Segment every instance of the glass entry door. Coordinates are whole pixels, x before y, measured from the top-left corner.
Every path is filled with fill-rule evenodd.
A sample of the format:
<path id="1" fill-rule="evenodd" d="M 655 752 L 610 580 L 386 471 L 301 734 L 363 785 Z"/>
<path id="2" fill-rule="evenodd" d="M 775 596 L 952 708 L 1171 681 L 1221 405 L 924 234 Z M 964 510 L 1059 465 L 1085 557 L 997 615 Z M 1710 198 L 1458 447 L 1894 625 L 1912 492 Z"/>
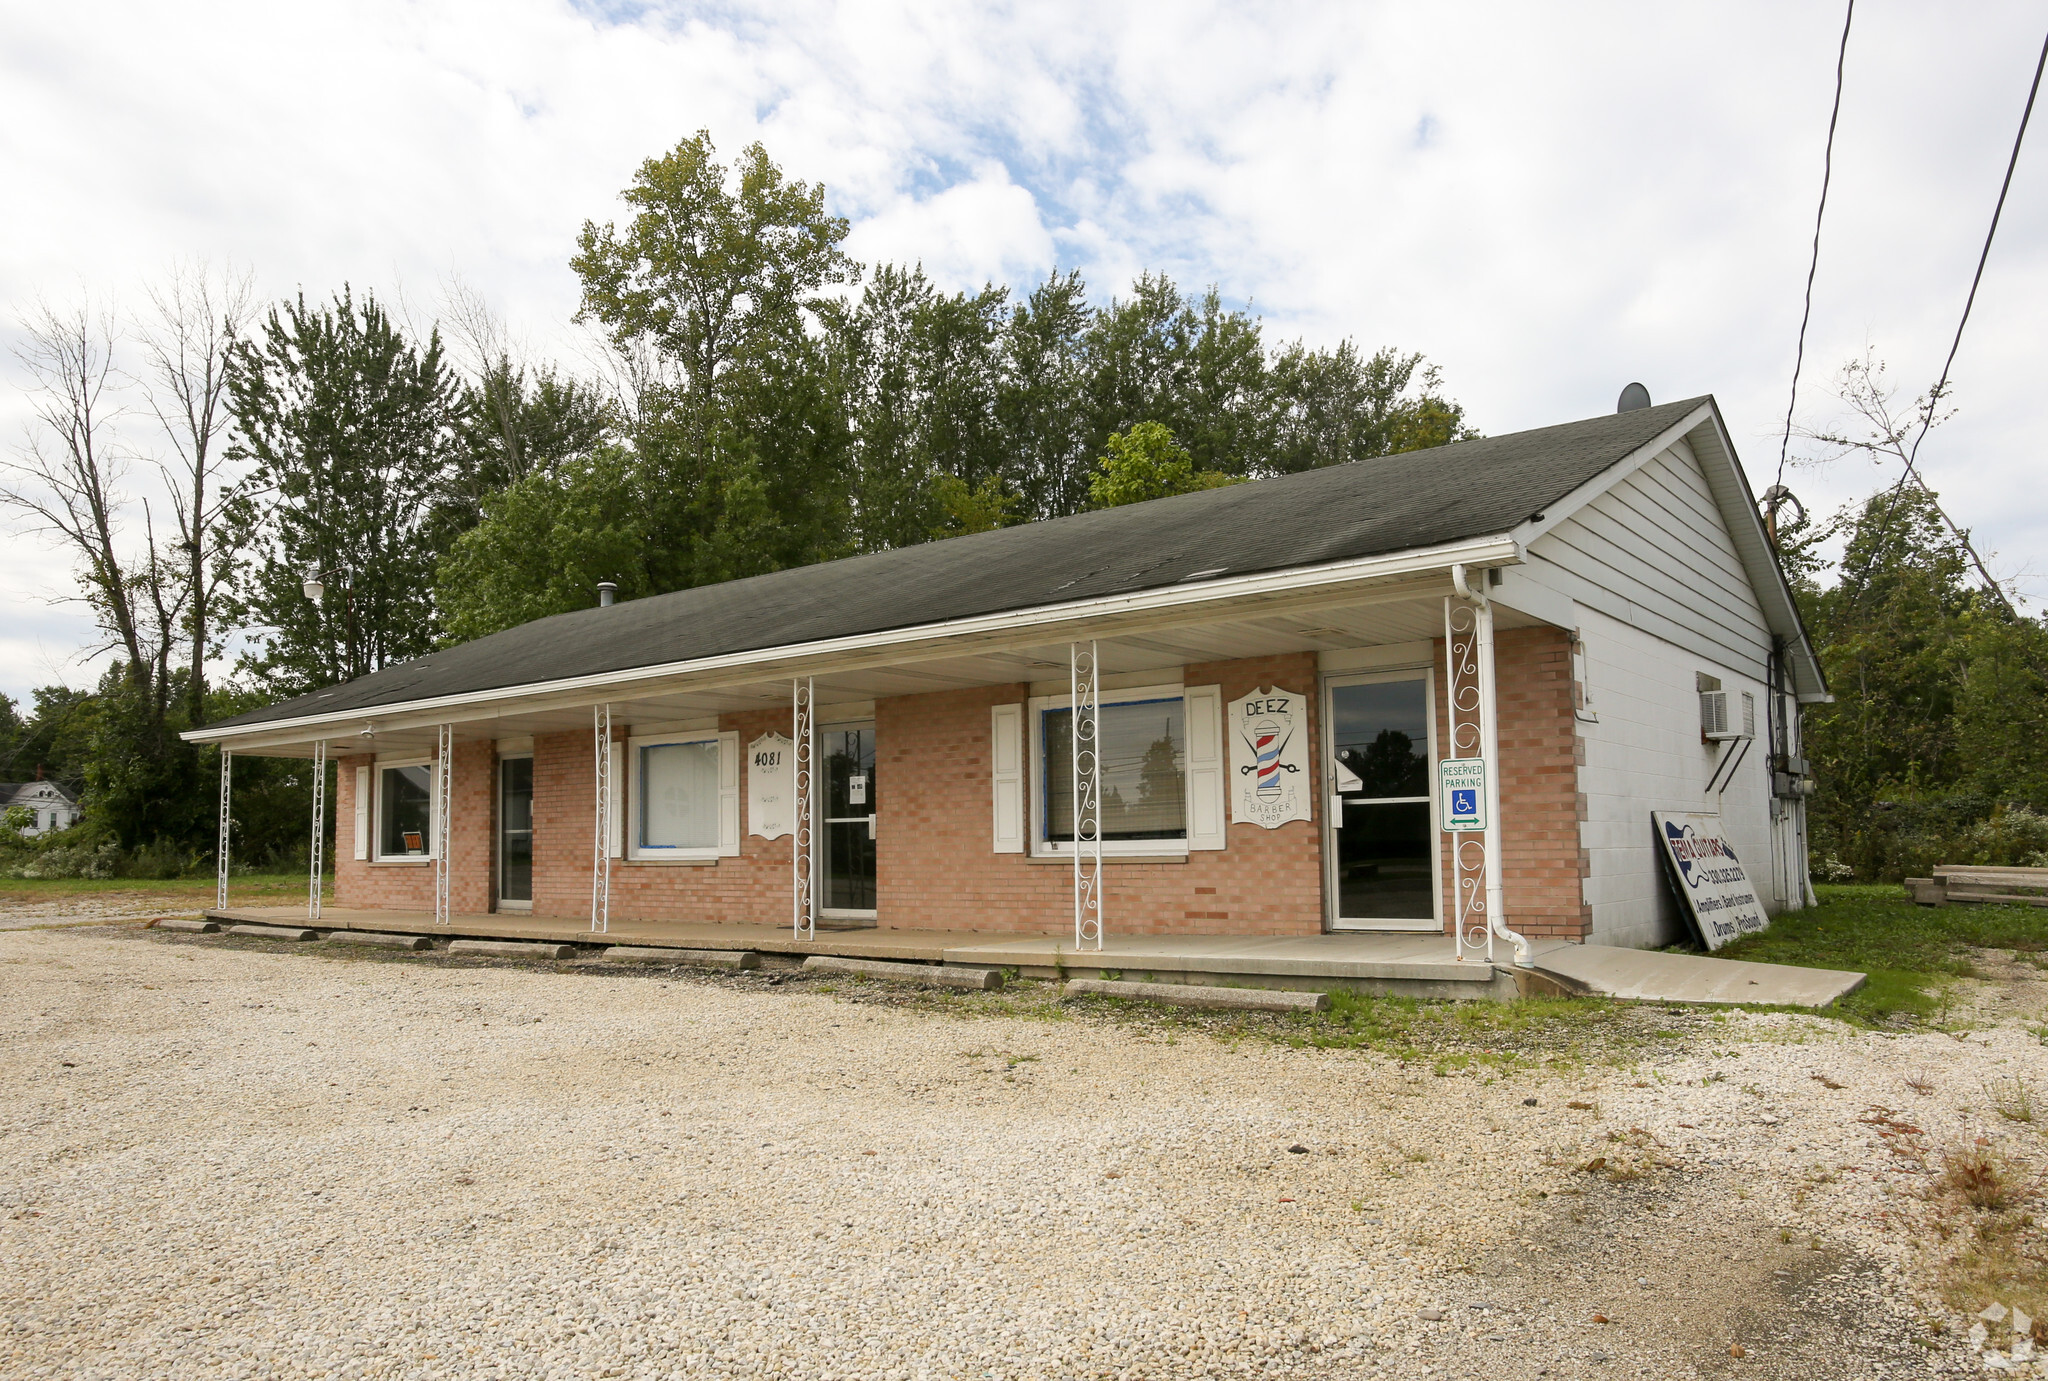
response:
<path id="1" fill-rule="evenodd" d="M 498 894 L 501 910 L 531 910 L 532 898 L 533 856 L 533 759 L 529 757 L 509 757 L 500 760 L 500 782 L 498 859 L 499 863 Z"/>
<path id="2" fill-rule="evenodd" d="M 843 920 L 874 920 L 877 902 L 875 732 L 872 723 L 835 726 L 821 730 L 817 735 L 821 792 L 820 853 L 818 872 L 820 915 Z"/>
<path id="3" fill-rule="evenodd" d="M 1426 672 L 1334 678 L 1326 685 L 1327 767 L 1331 789 L 1327 846 L 1330 922 L 1333 929 L 1439 930 L 1437 856 L 1430 783 L 1433 760 L 1430 680 Z"/>

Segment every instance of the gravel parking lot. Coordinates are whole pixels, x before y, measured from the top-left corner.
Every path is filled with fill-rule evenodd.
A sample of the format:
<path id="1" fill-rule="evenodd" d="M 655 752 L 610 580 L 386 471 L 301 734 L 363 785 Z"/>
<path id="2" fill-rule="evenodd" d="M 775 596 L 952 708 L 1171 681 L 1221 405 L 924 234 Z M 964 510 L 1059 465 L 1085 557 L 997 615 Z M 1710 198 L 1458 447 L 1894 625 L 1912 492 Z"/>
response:
<path id="1" fill-rule="evenodd" d="M 1997 1112 L 2011 1087 L 2046 1093 L 2037 972 L 1973 1032 L 1886 1034 L 1785 1014 L 1646 1015 L 1635 1043 L 1542 1064 L 1447 1066 L 1285 1044 L 1286 1018 L 1226 1039 L 1178 1022 L 1057 1008 L 1040 996 L 877 1001 L 867 987 L 769 975 L 705 976 L 450 960 L 97 926 L 0 934 L 6 1102 L 0 1117 L 0 1374 L 72 1377 L 510 1377 L 1639 1376 L 1879 1377 L 1981 1371 L 1962 1312 L 1938 1299 L 1958 1248 L 1939 1229 L 1963 1221 L 1936 1188 L 1951 1148 L 1984 1145 L 2020 1197 L 2040 1191 L 2042 1126 Z"/>

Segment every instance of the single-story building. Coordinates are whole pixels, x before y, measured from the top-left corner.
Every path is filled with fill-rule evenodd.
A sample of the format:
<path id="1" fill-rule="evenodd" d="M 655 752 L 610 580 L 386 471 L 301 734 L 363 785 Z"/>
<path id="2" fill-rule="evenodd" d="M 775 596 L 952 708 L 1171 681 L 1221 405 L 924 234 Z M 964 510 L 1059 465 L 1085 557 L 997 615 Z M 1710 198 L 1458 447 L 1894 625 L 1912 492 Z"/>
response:
<path id="1" fill-rule="evenodd" d="M 834 927 L 1063 936 L 1304 936 L 1362 930 L 1658 947 L 1684 935 L 1655 847 L 1652 810 L 1716 814 L 1771 913 L 1808 899 L 1799 705 L 1827 698 L 1820 669 L 1715 401 L 1701 398 L 777 572 L 549 617 L 192 732 L 232 753 L 337 759 L 335 906 L 452 920 L 550 918 L 578 926 L 777 925 L 805 934 Z"/>

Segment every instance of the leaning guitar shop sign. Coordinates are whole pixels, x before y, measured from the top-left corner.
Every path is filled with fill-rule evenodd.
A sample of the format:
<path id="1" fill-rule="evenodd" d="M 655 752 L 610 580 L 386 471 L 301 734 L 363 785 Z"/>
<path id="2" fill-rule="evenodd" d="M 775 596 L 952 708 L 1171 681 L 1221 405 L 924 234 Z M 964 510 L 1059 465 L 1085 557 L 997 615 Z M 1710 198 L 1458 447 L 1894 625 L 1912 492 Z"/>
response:
<path id="1" fill-rule="evenodd" d="M 1232 819 L 1272 829 L 1288 821 L 1312 819 L 1308 747 L 1309 730 L 1305 697 L 1278 688 L 1253 691 L 1228 705 L 1228 735 L 1231 747 L 1230 794 Z"/>
<path id="2" fill-rule="evenodd" d="M 1652 811 L 1653 824 L 1675 888 L 1697 932 L 1709 950 L 1716 950 L 1740 936 L 1764 930 L 1770 923 L 1738 857 L 1728 841 L 1719 816 Z"/>

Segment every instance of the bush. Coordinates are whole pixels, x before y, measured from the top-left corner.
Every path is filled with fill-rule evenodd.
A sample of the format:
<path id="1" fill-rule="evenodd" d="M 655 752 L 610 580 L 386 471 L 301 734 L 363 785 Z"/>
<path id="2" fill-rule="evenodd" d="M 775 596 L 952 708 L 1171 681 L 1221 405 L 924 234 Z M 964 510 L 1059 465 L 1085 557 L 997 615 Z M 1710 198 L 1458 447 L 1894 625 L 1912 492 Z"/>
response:
<path id="1" fill-rule="evenodd" d="M 94 846 L 88 843 L 61 845 L 39 851 L 28 862 L 8 870 L 13 877 L 36 880 L 75 878 L 106 879 L 118 876 L 127 859 L 118 845 L 108 842 Z"/>
<path id="2" fill-rule="evenodd" d="M 1995 811 L 1992 816 L 1969 827 L 1954 840 L 1950 856 L 1940 861 L 1945 863 L 1990 866 L 2048 867 L 2048 816 L 2021 805 Z"/>

